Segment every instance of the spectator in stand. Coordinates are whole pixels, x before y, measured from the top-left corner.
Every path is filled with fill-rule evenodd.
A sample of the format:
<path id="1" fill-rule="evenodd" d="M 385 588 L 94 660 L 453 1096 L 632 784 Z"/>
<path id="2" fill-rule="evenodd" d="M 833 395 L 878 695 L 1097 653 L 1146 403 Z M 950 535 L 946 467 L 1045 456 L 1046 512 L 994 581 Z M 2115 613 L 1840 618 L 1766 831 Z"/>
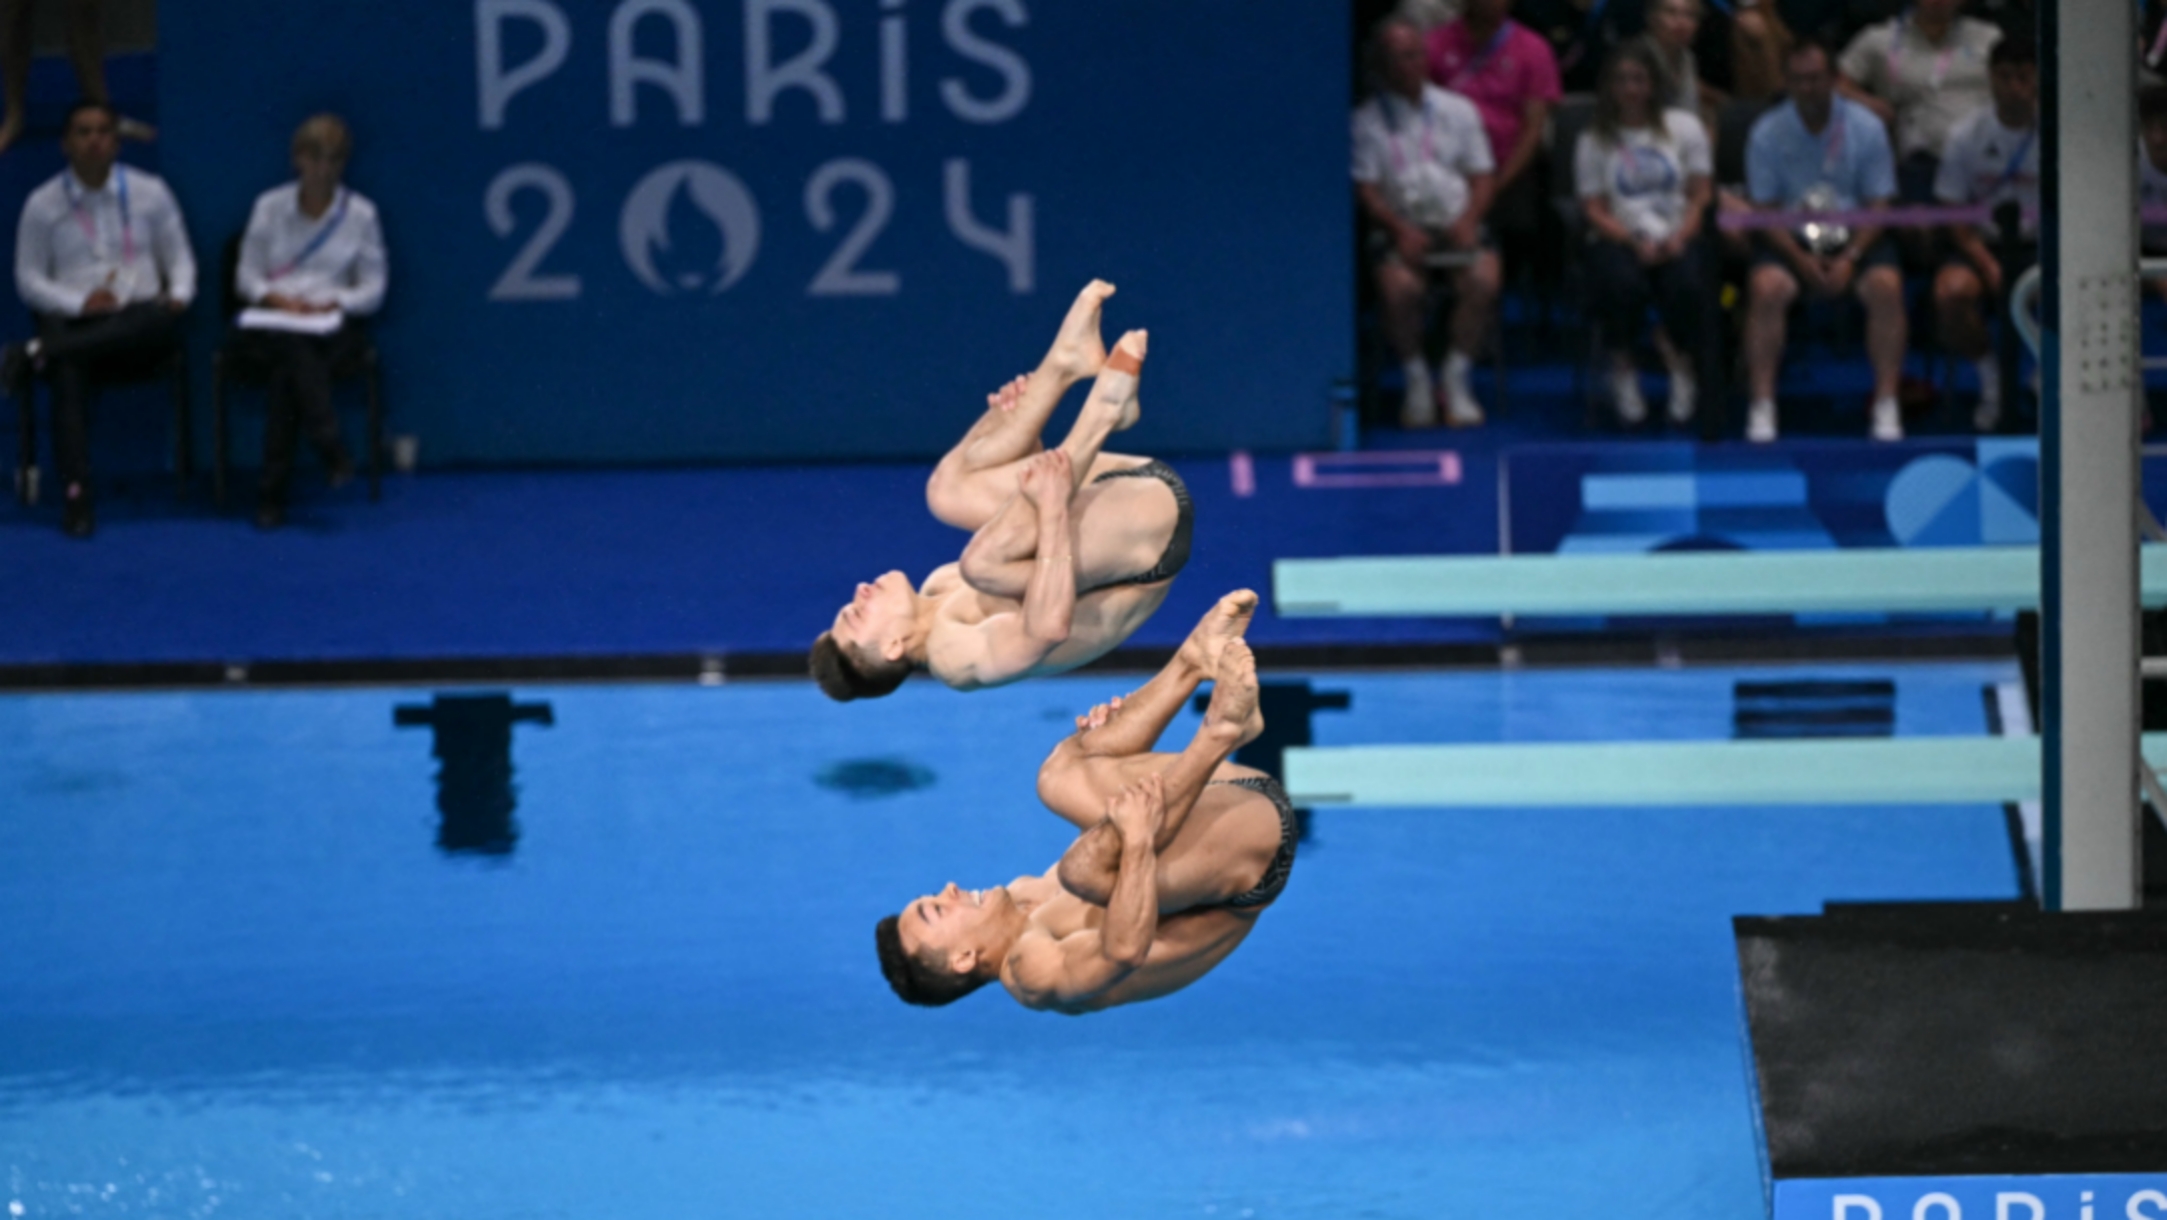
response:
<path id="1" fill-rule="evenodd" d="M 1424 40 L 1412 24 L 1396 16 L 1381 23 L 1370 44 L 1378 87 L 1374 96 L 1354 113 L 1353 125 L 1353 173 L 1359 204 L 1371 223 L 1369 252 L 1382 302 L 1384 331 L 1405 372 L 1406 390 L 1400 421 L 1411 428 L 1435 424 L 1441 392 L 1447 421 L 1456 427 L 1480 424 L 1484 416 L 1468 385 L 1469 370 L 1488 329 L 1500 279 L 1497 254 L 1483 245 L 1481 223 L 1492 197 L 1493 160 L 1480 118 L 1470 101 L 1426 82 Z M 1448 354 L 1433 383 L 1424 357 L 1425 309 L 1431 252 L 1460 252 L 1473 256 L 1470 264 L 1452 269 L 1455 299 Z"/>
<path id="2" fill-rule="evenodd" d="M 2007 38 L 1991 51 L 1992 104 L 1959 123 L 1951 134 L 1940 160 L 1935 192 L 1941 203 L 1995 207 L 2010 201 L 2035 214 L 2039 203 L 2036 53 L 2028 39 Z M 1974 361 L 1982 390 L 1973 421 L 1980 432 L 1994 431 L 2000 420 L 2002 397 L 1999 358 L 1993 353 L 1981 304 L 2003 300 L 2005 288 L 2036 261 L 2036 215 L 2027 215 L 2023 222 L 2024 247 L 2014 264 L 2004 265 L 1992 243 L 1998 239 L 1994 224 L 1953 226 L 1948 234 L 1954 252 L 1937 273 L 1933 290 L 1940 340 L 1947 350 Z"/>
<path id="3" fill-rule="evenodd" d="M 1648 12 L 1648 31 L 1638 42 L 1652 53 L 1658 73 L 1658 106 L 1685 111 L 1700 119 L 1705 128 L 1719 108 L 1729 100 L 1726 93 L 1702 81 L 1693 49 L 1703 18 L 1700 0 L 1656 0 Z"/>
<path id="4" fill-rule="evenodd" d="M 180 319 L 195 293 L 196 269 L 177 202 L 161 178 L 117 163 L 119 119 L 106 102 L 80 101 L 64 119 L 62 148 L 69 167 L 30 193 L 19 221 L 15 262 L 17 290 L 36 318 L 38 336 L 0 352 L 0 387 L 19 398 L 30 394 L 32 374 L 43 371 L 52 383 L 55 464 L 66 488 L 62 527 L 70 537 L 88 538 L 96 529 L 89 473 L 88 420 L 90 385 L 94 376 L 145 369 L 167 356 L 179 341 Z"/>
<path id="5" fill-rule="evenodd" d="M 388 279 L 385 250 L 376 208 L 369 199 L 341 184 L 352 144 L 347 126 L 335 115 L 319 114 L 302 123 L 290 146 L 297 181 L 264 192 L 255 202 L 241 248 L 235 283 L 242 299 L 255 307 L 236 336 L 241 348 L 270 371 L 264 459 L 255 522 L 260 529 L 276 529 L 284 523 L 297 429 L 305 429 L 322 457 L 333 487 L 351 480 L 355 464 L 342 443 L 332 400 L 332 370 L 355 359 L 366 344 L 365 318 L 380 309 Z"/>
<path id="6" fill-rule="evenodd" d="M 2167 85 L 2148 85 L 2139 92 L 2138 103 L 2140 141 L 2138 151 L 2139 203 L 2145 209 L 2167 208 Z M 2148 256 L 2167 256 L 2167 221 L 2147 219 L 2142 222 L 2141 234 L 2143 253 Z M 2160 297 L 2167 298 L 2167 278 L 2152 278 L 2147 283 Z"/>
<path id="7" fill-rule="evenodd" d="M 1956 124 L 1991 103 L 1988 58 L 2002 31 L 1990 23 L 1959 15 L 1962 0 L 1918 0 L 1904 13 L 1858 32 L 1841 55 L 1839 88 L 1850 99 L 1862 103 L 1887 125 L 1894 137 L 1900 197 L 1906 202 L 1923 203 L 1932 200 L 1939 155 Z"/>
<path id="8" fill-rule="evenodd" d="M 1509 18 L 1513 0 L 1466 0 L 1460 18 L 1432 31 L 1428 39 L 1429 78 L 1444 89 L 1467 97 L 1479 111 L 1493 157 L 1497 162 L 1492 227 L 1514 256 L 1530 255 L 1530 261 L 1542 261 L 1538 245 L 1547 208 L 1541 150 L 1551 108 L 1561 95 L 1557 65 L 1548 43 L 1539 35 Z"/>
<path id="9" fill-rule="evenodd" d="M 1774 96 L 1783 89 L 1782 63 L 1795 37 L 1770 0 L 1739 0 L 1731 21 L 1731 82 L 1734 95 L 1745 98 L 1766 99 Z"/>
<path id="10" fill-rule="evenodd" d="M 1647 416 L 1633 354 L 1651 298 L 1658 303 L 1669 336 L 1689 354 L 1702 351 L 1704 306 L 1710 291 L 1702 270 L 1698 233 L 1711 196 L 1712 159 L 1708 138 L 1699 119 L 1683 108 L 1664 109 L 1657 101 L 1659 69 L 1653 48 L 1637 41 L 1617 48 L 1603 66 L 1592 125 L 1580 136 L 1574 159 L 1576 189 L 1591 236 L 1585 260 L 1589 294 L 1599 313 L 1603 343 L 1610 356 L 1610 387 L 1618 417 L 1630 427 Z M 1671 375 L 1670 418 L 1682 424 L 1694 415 L 1696 380 L 1690 359 L 1672 347 L 1664 351 Z"/>
<path id="11" fill-rule="evenodd" d="M 1825 299 L 1853 293 L 1866 308 L 1868 353 L 1875 379 L 1870 431 L 1877 441 L 1903 438 L 1897 392 L 1908 335 L 1897 252 L 1881 226 L 1807 221 L 1796 234 L 1788 228 L 1763 228 L 1749 277 L 1745 354 L 1751 395 L 1745 436 L 1755 442 L 1773 441 L 1777 434 L 1776 379 L 1785 343 L 1789 309 L 1802 290 Z M 1747 152 L 1748 190 L 1756 208 L 1773 211 L 1838 212 L 1884 209 L 1896 193 L 1893 160 L 1884 126 L 1866 107 L 1836 94 L 1829 54 L 1820 43 L 1802 39 L 1786 54 L 1788 101 L 1764 114 L 1751 131 Z"/>

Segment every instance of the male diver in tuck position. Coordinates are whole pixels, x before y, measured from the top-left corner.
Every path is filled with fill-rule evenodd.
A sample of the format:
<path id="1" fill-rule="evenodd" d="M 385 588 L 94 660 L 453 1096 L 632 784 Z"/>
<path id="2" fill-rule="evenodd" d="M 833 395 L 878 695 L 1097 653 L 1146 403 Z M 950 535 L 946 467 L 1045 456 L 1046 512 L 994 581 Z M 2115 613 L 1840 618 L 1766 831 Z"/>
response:
<path id="1" fill-rule="evenodd" d="M 1225 760 L 1262 730 L 1254 658 L 1241 638 L 1258 599 L 1246 589 L 1226 596 L 1206 615 L 1165 668 L 1140 690 L 1078 718 L 1078 732 L 1060 743 L 1040 769 L 1037 792 L 1047 806 L 1083 831 L 1053 869 L 978 892 L 951 885 L 878 922 L 875 941 L 883 974 L 901 999 L 920 1005 L 947 1004 L 996 979 L 1024 1007 L 1079 1014 L 1168 995 L 1201 977 L 1235 950 L 1288 881 L 1298 829 L 1285 793 L 1271 777 Z M 1203 725 L 1179 754 L 1149 752 L 1171 719 L 1207 677 L 1215 682 Z"/>
<path id="2" fill-rule="evenodd" d="M 1114 287 L 1095 280 L 1078 295 L 1040 367 L 988 396 L 988 411 L 941 461 L 927 484 L 927 506 L 940 521 L 974 532 L 959 560 L 936 569 L 917 590 L 900 570 L 863 584 L 812 647 L 811 670 L 822 690 L 837 701 L 887 696 L 915 669 L 926 669 L 948 686 L 964 692 L 1073 669 L 1103 655 L 1129 637 L 1159 606 L 1188 556 L 1194 511 L 1187 490 L 1173 470 L 1154 459 L 1100 452 L 1111 433 L 1133 426 L 1139 416 L 1138 384 L 1146 351 L 1146 331 L 1124 333 L 1109 357 L 1099 334 L 1100 312 Z M 1080 380 L 1097 378 L 1071 432 L 1058 449 L 1044 450 L 1040 435 L 1063 394 Z"/>

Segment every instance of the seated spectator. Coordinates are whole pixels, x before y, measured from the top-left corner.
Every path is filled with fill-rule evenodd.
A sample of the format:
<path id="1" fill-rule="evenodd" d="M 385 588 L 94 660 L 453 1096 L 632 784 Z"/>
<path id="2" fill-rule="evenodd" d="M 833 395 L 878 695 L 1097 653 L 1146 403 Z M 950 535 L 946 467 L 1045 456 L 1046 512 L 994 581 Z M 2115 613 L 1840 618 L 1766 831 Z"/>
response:
<path id="1" fill-rule="evenodd" d="M 1902 439 L 1897 391 L 1908 335 L 1896 249 L 1880 225 L 1847 226 L 1808 222 L 1797 234 L 1786 228 L 1763 229 L 1749 275 L 1745 354 L 1751 395 L 1746 434 L 1749 441 L 1768 442 L 1777 436 L 1775 384 L 1785 342 L 1789 308 L 1802 291 L 1824 299 L 1854 293 L 1866 309 L 1868 352 L 1875 379 L 1870 431 L 1877 440 Z M 1884 125 L 1862 105 L 1837 95 L 1828 52 L 1819 43 L 1802 39 L 1785 57 L 1789 100 L 1765 114 L 1753 127 L 1747 150 L 1748 188 L 1752 203 L 1762 210 L 1836 212 L 1885 208 L 1895 193 L 1894 165 Z"/>
<path id="2" fill-rule="evenodd" d="M 2010 38 L 1999 42 L 1991 53 L 1992 104 L 1959 123 L 1941 154 L 1935 196 L 1945 204 L 1996 206 L 2010 201 L 2035 214 L 2039 203 L 2036 54 L 2028 39 Z M 1953 253 L 1936 274 L 1934 296 L 1940 340 L 1947 349 L 1974 362 L 1982 389 L 1973 422 L 1979 431 L 1990 432 L 1999 424 L 2002 396 L 1999 359 L 1992 350 L 1981 306 L 2004 299 L 2005 286 L 2036 262 L 2036 214 L 2023 220 L 2024 248 L 2014 265 L 2004 265 L 1991 243 L 1998 238 L 1993 224 L 1955 226 L 1948 232 Z"/>
<path id="3" fill-rule="evenodd" d="M 1655 103 L 1659 68 L 1648 45 L 1633 42 L 1616 49 L 1603 68 L 1592 125 L 1580 136 L 1575 155 L 1576 191 L 1591 233 L 1585 257 L 1589 296 L 1595 306 L 1610 364 L 1610 388 L 1619 419 L 1630 427 L 1647 416 L 1633 354 L 1652 296 L 1658 304 L 1669 335 L 1689 353 L 1701 350 L 1703 307 L 1710 289 L 1701 270 L 1698 231 L 1712 192 L 1710 146 L 1700 120 L 1684 109 L 1663 109 Z M 1670 417 L 1681 424 L 1693 416 L 1696 384 L 1691 363 L 1673 347 L 1665 352 L 1671 375 Z"/>
<path id="4" fill-rule="evenodd" d="M 2139 203 L 2143 209 L 2167 208 L 2167 85 L 2150 85 L 2140 90 L 2138 101 L 2140 140 L 2138 152 Z M 2145 218 L 2141 224 L 2142 253 L 2150 257 L 2167 256 L 2167 221 Z M 2152 278 L 2148 285 L 2163 298 L 2167 298 L 2167 278 Z"/>
<path id="5" fill-rule="evenodd" d="M 1861 30 L 1845 49 L 1839 62 L 1841 91 L 1867 107 L 1888 126 L 1895 139 L 1900 197 L 1907 202 L 1924 203 L 1932 200 L 1937 160 L 1955 124 L 1992 102 L 1988 82 L 1988 55 L 2002 32 L 1990 23 L 1958 15 L 1963 0 L 1920 0 L 1895 18 Z"/>
<path id="6" fill-rule="evenodd" d="M 1722 105 L 1728 101 L 1728 94 L 1702 81 L 1693 47 L 1698 37 L 1703 18 L 1700 0 L 1656 0 L 1648 12 L 1648 30 L 1638 42 L 1652 53 L 1657 72 L 1657 104 L 1660 108 L 1686 111 L 1702 121 L 1704 131 Z"/>
<path id="7" fill-rule="evenodd" d="M 84 100 L 72 106 L 63 124 L 62 148 L 69 168 L 30 192 L 18 228 L 15 274 L 19 293 L 36 318 L 37 338 L 8 346 L 0 357 L 0 386 L 27 401 L 33 373 L 43 372 L 52 384 L 55 465 L 65 488 L 63 530 L 71 537 L 88 538 L 95 530 L 89 474 L 88 405 L 92 377 L 148 368 L 171 352 L 179 340 L 180 318 L 195 292 L 196 270 L 179 207 L 165 183 L 153 174 L 117 164 L 118 119 L 106 103 Z"/>
<path id="8" fill-rule="evenodd" d="M 1541 35 L 1550 48 L 1562 89 L 1574 93 L 1593 93 L 1601 67 L 1611 50 L 1634 35 L 1646 23 L 1646 3 L 1585 0 L 1515 0 L 1513 11 L 1515 22 Z"/>
<path id="9" fill-rule="evenodd" d="M 1371 222 L 1370 256 L 1382 302 L 1383 328 L 1407 376 L 1400 421 L 1411 428 L 1435 424 L 1441 389 L 1447 421 L 1457 427 L 1480 424 L 1484 416 L 1468 385 L 1469 369 L 1489 326 L 1500 277 L 1497 255 L 1482 245 L 1480 224 L 1492 197 L 1493 161 L 1478 113 L 1468 100 L 1425 82 L 1425 54 L 1421 36 L 1412 25 L 1396 17 L 1382 22 L 1371 44 L 1379 87 L 1374 97 L 1356 111 L 1353 121 L 1353 176 L 1361 209 Z M 1424 310 L 1432 252 L 1465 252 L 1473 261 L 1451 270 L 1455 300 L 1448 354 L 1433 384 L 1424 356 Z"/>
<path id="10" fill-rule="evenodd" d="M 1549 213 L 1540 152 L 1551 108 L 1561 95 L 1558 70 L 1551 48 L 1541 36 L 1510 19 L 1513 0 L 1466 0 L 1461 17 L 1432 31 L 1427 42 L 1430 81 L 1473 102 L 1479 113 L 1497 167 L 1492 215 L 1493 227 L 1513 255 L 1539 261 L 1543 218 Z"/>
<path id="11" fill-rule="evenodd" d="M 260 309 L 295 318 L 336 319 L 336 327 L 319 333 L 270 325 L 242 327 L 235 342 L 270 370 L 264 458 L 255 523 L 272 530 L 283 525 L 297 429 L 305 429 L 322 456 L 333 487 L 350 480 L 355 465 L 341 441 L 332 399 L 332 369 L 355 358 L 367 342 L 363 319 L 381 307 L 387 280 L 385 249 L 374 204 L 341 183 L 351 146 L 349 131 L 338 117 L 322 113 L 303 122 L 291 142 L 297 181 L 264 192 L 255 202 L 241 248 L 235 284 L 243 300 Z"/>
<path id="12" fill-rule="evenodd" d="M 1783 89 L 1782 62 L 1794 39 L 1791 30 L 1774 5 L 1766 0 L 1738 0 L 1731 22 L 1730 39 L 1731 83 L 1734 96 L 1758 100 L 1772 98 Z"/>

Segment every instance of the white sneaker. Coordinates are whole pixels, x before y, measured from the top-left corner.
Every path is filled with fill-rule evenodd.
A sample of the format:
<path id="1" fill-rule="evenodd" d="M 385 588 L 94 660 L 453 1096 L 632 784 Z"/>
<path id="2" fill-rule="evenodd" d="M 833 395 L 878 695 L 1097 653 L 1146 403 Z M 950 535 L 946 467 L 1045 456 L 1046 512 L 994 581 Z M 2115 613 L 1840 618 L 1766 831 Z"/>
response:
<path id="1" fill-rule="evenodd" d="M 1481 426 L 1485 421 L 1484 410 L 1465 385 L 1448 382 L 1446 393 L 1447 400 L 1445 418 L 1448 425 L 1457 428 Z"/>
<path id="2" fill-rule="evenodd" d="M 1437 422 L 1437 402 L 1435 388 L 1426 369 L 1418 376 L 1408 375 L 1405 394 L 1399 416 L 1400 423 L 1403 428 L 1415 429 L 1434 427 Z"/>
<path id="3" fill-rule="evenodd" d="M 1648 413 L 1647 406 L 1641 391 L 1637 371 L 1627 370 L 1614 370 L 1609 377 L 1610 390 L 1617 415 L 1621 423 L 1628 427 L 1636 427 L 1644 422 Z"/>
<path id="4" fill-rule="evenodd" d="M 1697 385 L 1690 371 L 1682 368 L 1672 368 L 1671 373 L 1670 395 L 1668 406 L 1668 417 L 1674 424 L 1685 424 L 1694 418 L 1697 405 Z"/>
<path id="5" fill-rule="evenodd" d="M 1875 441 L 1891 442 L 1905 439 L 1899 404 L 1893 397 L 1875 400 L 1872 408 L 1871 435 Z"/>
<path id="6" fill-rule="evenodd" d="M 1753 443 L 1770 443 L 1778 438 L 1776 403 L 1766 399 L 1753 402 L 1749 405 L 1745 433 L 1746 440 Z"/>

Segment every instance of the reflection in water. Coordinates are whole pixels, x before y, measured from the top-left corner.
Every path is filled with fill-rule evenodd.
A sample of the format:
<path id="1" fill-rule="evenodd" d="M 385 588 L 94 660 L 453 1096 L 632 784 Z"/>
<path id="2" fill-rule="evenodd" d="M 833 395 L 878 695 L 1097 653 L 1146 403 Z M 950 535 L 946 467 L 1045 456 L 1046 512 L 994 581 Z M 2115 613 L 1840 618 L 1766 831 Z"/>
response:
<path id="1" fill-rule="evenodd" d="M 1284 750 L 1291 746 L 1313 745 L 1312 713 L 1319 710 L 1349 710 L 1352 694 L 1345 691 L 1314 693 L 1308 681 L 1264 681 L 1259 686 L 1259 709 L 1267 724 L 1260 736 L 1237 751 L 1232 760 L 1284 781 Z M 1311 843 L 1311 811 L 1303 807 L 1295 810 L 1300 829 L 1299 843 Z M 1201 715 L 1209 705 L 1209 694 L 1198 694 L 1193 701 L 1194 709 Z"/>
<path id="2" fill-rule="evenodd" d="M 935 782 L 934 772 L 907 760 L 890 758 L 844 760 L 824 766 L 814 778 L 819 786 L 844 793 L 858 799 L 885 797 L 930 786 Z"/>
<path id="3" fill-rule="evenodd" d="M 398 705 L 393 712 L 396 727 L 431 727 L 435 732 L 432 753 L 439 761 L 437 806 L 441 815 L 436 846 L 450 854 L 509 855 L 519 835 L 512 817 L 515 804 L 511 750 L 513 725 L 522 722 L 554 725 L 552 708 L 548 703 L 515 705 L 506 693 L 470 695 L 437 695 L 430 705 Z"/>

